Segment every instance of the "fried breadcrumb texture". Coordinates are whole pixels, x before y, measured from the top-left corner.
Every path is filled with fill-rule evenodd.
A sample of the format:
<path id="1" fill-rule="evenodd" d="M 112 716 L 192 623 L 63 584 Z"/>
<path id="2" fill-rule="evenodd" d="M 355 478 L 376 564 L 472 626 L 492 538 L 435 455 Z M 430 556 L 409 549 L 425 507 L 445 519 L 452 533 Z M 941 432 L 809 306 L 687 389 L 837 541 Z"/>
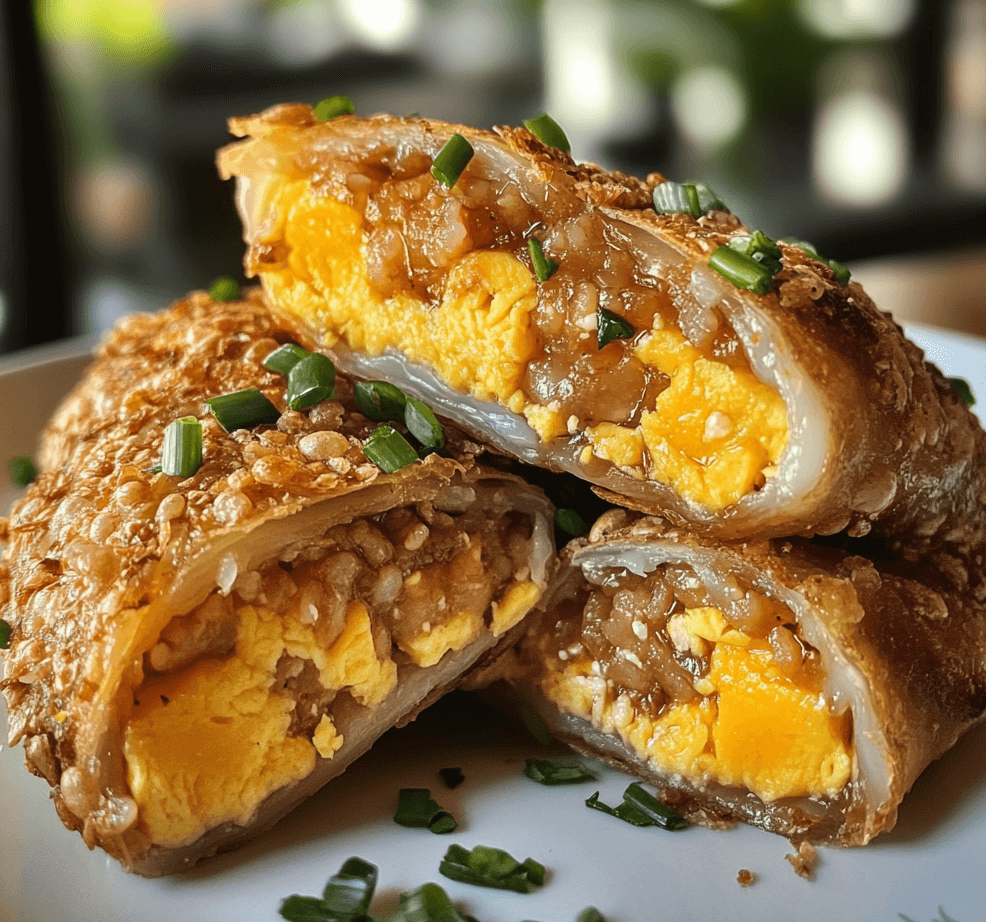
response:
<path id="1" fill-rule="evenodd" d="M 375 426 L 355 408 L 351 380 L 337 374 L 334 396 L 303 412 L 287 409 L 285 376 L 266 370 L 263 360 L 283 342 L 312 346 L 293 325 L 273 315 L 257 289 L 236 302 L 214 302 L 200 291 L 159 314 L 127 317 L 107 337 L 87 375 L 50 421 L 38 454 L 40 474 L 3 524 L 8 543 L 0 565 L 0 614 L 12 627 L 2 689 L 7 702 L 10 744 L 22 743 L 28 768 L 48 781 L 62 822 L 142 874 L 169 874 L 261 831 L 342 770 L 390 726 L 405 722 L 509 638 L 544 586 L 551 557 L 550 507 L 540 491 L 474 462 L 477 447 L 448 426 L 446 450 L 389 475 L 367 460 L 362 445 Z M 281 411 L 277 422 L 227 433 L 207 409 L 206 399 L 256 387 Z M 165 427 L 183 415 L 202 422 L 203 463 L 190 477 L 169 476 L 158 469 Z"/>
<path id="2" fill-rule="evenodd" d="M 427 119 L 347 115 L 322 122 L 307 104 L 287 103 L 229 121 L 236 140 L 217 155 L 220 174 L 234 178 L 247 247 L 245 271 L 258 277 L 275 304 L 300 318 L 325 347 L 369 377 L 377 367 L 406 376 L 406 386 L 499 450 L 552 469 L 565 469 L 594 483 L 614 503 L 671 518 L 696 532 L 727 539 L 843 534 L 868 540 L 868 554 L 932 561 L 956 589 L 986 599 L 981 561 L 986 550 L 986 434 L 943 376 L 854 280 L 841 285 L 831 267 L 795 244 L 779 243 L 781 267 L 764 295 L 739 289 L 708 267 L 714 250 L 752 232 L 738 216 L 717 207 L 700 216 L 656 213 L 651 194 L 666 180 L 658 173 L 639 179 L 578 162 L 519 127 L 484 130 Z M 428 168 L 453 131 L 468 139 L 475 153 L 451 189 L 435 181 Z M 598 348 L 599 308 L 629 321 L 635 333 Z M 527 245 L 533 234 L 559 268 L 546 280 L 534 280 Z"/>
<path id="3" fill-rule="evenodd" d="M 785 855 L 785 859 L 792 867 L 797 875 L 809 881 L 813 879 L 818 860 L 817 850 L 808 841 L 802 841 L 796 844 L 797 852 Z"/>
<path id="4" fill-rule="evenodd" d="M 752 886 L 756 881 L 756 877 L 749 869 L 740 869 L 737 874 L 737 881 L 741 887 L 748 888 Z"/>

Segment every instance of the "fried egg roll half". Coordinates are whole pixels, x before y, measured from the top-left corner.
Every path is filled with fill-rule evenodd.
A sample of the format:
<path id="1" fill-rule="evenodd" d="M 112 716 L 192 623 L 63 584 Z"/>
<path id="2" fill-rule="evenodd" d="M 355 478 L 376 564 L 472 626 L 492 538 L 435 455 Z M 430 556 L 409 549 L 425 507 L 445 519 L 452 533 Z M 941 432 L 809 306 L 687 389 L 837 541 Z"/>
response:
<path id="1" fill-rule="evenodd" d="M 657 786 L 664 801 L 694 821 L 713 826 L 740 820 L 799 841 L 859 846 L 894 825 L 900 801 L 921 771 L 982 716 L 986 703 L 986 621 L 982 607 L 857 556 L 797 539 L 731 546 L 702 542 L 649 518 L 610 532 L 616 512 L 600 520 L 590 536 L 566 548 L 557 582 L 510 663 L 499 660 L 492 672 L 507 673 L 543 715 L 554 733 L 581 751 L 602 757 Z"/>
<path id="2" fill-rule="evenodd" d="M 248 249 L 245 264 L 276 305 L 305 322 L 318 343 L 358 377 L 392 379 L 485 441 L 528 463 L 569 471 L 593 482 L 618 504 L 671 517 L 701 532 L 726 538 L 878 531 L 920 543 L 922 553 L 946 541 L 982 545 L 981 503 L 986 437 L 945 380 L 855 282 L 840 285 L 829 265 L 811 258 L 801 247 L 781 243 L 780 269 L 765 295 L 740 289 L 708 266 L 713 250 L 752 231 L 721 207 L 700 216 L 656 213 L 651 196 L 665 180 L 655 173 L 643 181 L 575 161 L 521 129 L 476 130 L 420 118 L 342 116 L 321 122 L 307 105 L 287 104 L 230 122 L 233 134 L 246 138 L 219 151 L 219 172 L 233 178 Z M 474 152 L 450 189 L 433 177 L 432 163 L 455 132 L 466 139 Z M 558 266 L 544 281 L 537 280 L 532 247 Z"/>
<path id="3" fill-rule="evenodd" d="M 108 338 L 93 367 L 47 427 L 40 453 L 41 474 L 8 518 L 0 588 L 3 617 L 12 627 L 3 683 L 11 743 L 22 743 L 29 768 L 52 784 L 57 810 L 64 823 L 141 875 L 173 873 L 262 831 L 354 761 L 388 728 L 405 723 L 504 643 L 542 593 L 553 552 L 549 506 L 539 490 L 471 461 L 467 444 L 448 437 L 446 458 L 434 453 L 389 475 L 367 461 L 362 448 L 372 425 L 354 409 L 349 381 L 337 377 L 334 396 L 300 412 L 286 409 L 284 376 L 264 369 L 265 356 L 298 334 L 273 318 L 256 291 L 245 302 L 213 303 L 200 292 L 158 315 L 127 318 Z M 183 415 L 199 417 L 203 430 L 203 464 L 191 477 L 155 472 L 166 426 Z M 278 422 L 224 432 L 203 402 L 213 396 L 256 387 L 281 411 Z"/>

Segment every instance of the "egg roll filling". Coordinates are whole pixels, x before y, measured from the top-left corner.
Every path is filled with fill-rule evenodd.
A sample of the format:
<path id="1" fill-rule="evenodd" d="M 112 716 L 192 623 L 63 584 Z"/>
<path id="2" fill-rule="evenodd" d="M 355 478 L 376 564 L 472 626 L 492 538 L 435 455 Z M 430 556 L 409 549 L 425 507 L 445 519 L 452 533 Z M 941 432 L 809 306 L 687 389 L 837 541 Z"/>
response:
<path id="1" fill-rule="evenodd" d="M 764 803 L 792 802 L 816 816 L 846 799 L 854 765 L 851 712 L 835 709 L 827 698 L 820 654 L 799 636 L 792 612 L 785 605 L 737 582 L 713 599 L 689 565 L 667 563 L 645 576 L 610 569 L 598 586 L 583 580 L 574 599 L 553 610 L 527 635 L 521 661 L 542 695 L 565 713 L 590 723 L 598 732 L 617 736 L 633 755 L 657 774 L 687 779 L 701 788 L 734 789 L 741 801 L 750 791 Z"/>
<path id="2" fill-rule="evenodd" d="M 128 784 L 138 808 L 138 827 L 154 844 L 180 847 L 221 823 L 246 824 L 265 796 L 310 774 L 319 760 L 332 760 L 365 715 L 384 704 L 408 669 L 428 668 L 487 634 L 501 635 L 520 620 L 540 595 L 529 570 L 531 517 L 512 512 L 491 516 L 488 504 L 476 503 L 472 487 L 452 486 L 439 504 L 423 503 L 329 528 L 319 539 L 288 547 L 279 558 L 251 572 L 236 573 L 225 591 L 218 587 L 190 613 L 172 619 L 143 658 L 143 677 L 133 692 L 133 708 L 124 736 Z"/>
<path id="3" fill-rule="evenodd" d="M 456 392 L 496 403 L 523 417 L 544 444 L 577 436 L 578 462 L 595 476 L 614 466 L 637 479 L 664 483 L 688 500 L 716 513 L 761 487 L 772 474 L 788 442 L 787 409 L 778 391 L 755 376 L 740 340 L 688 265 L 661 265 L 657 276 L 652 253 L 634 228 L 544 184 L 534 191 L 479 150 L 451 190 L 433 179 L 428 154 L 410 144 L 400 147 L 381 141 L 346 158 L 325 150 L 316 151 L 317 163 L 285 170 L 241 190 L 241 210 L 255 225 L 246 270 L 259 276 L 275 305 L 307 321 L 325 348 L 344 348 L 377 357 L 395 351 L 431 371 Z M 634 335 L 598 346 L 596 321 L 601 308 L 630 323 Z M 534 281 L 527 241 L 534 237 L 558 268 L 545 282 Z"/>

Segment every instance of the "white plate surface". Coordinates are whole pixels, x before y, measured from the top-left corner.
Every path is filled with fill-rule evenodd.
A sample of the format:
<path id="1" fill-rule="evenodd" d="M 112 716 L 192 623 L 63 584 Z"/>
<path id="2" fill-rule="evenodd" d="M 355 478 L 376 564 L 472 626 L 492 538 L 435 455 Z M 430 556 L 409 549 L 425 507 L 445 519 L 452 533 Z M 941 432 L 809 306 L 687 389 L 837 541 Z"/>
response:
<path id="1" fill-rule="evenodd" d="M 628 778 L 597 765 L 598 785 L 545 788 L 521 776 L 523 758 L 553 754 L 471 697 L 454 694 L 409 727 L 386 735 L 371 753 L 261 839 L 184 875 L 152 881 L 129 875 L 101 852 L 88 852 L 79 836 L 63 828 L 49 800 L 46 783 L 27 774 L 20 749 L 0 749 L 0 922 L 273 922 L 281 899 L 291 893 L 316 894 L 347 857 L 360 855 L 381 869 L 374 915 L 395 907 L 398 893 L 434 879 L 481 922 L 573 922 L 584 907 L 595 905 L 609 922 L 742 922 L 863 920 L 897 922 L 902 914 L 917 922 L 950 918 L 959 922 L 986 920 L 986 726 L 970 734 L 922 776 L 904 802 L 896 829 L 860 850 L 822 849 L 813 881 L 798 878 L 784 858 L 792 849 L 787 840 L 743 826 L 719 833 L 695 827 L 679 833 L 634 828 L 584 807 L 584 799 L 599 788 L 603 801 L 618 803 Z M 81 372 L 86 345 L 0 362 L 0 454 L 32 454 L 37 433 L 52 407 Z M 549 868 L 548 883 L 534 895 L 503 894 L 445 880 L 437 874 L 438 862 L 451 842 L 502 847 L 521 859 L 534 856 Z M 986 406 L 986 342 L 924 327 L 911 327 L 911 335 L 947 374 L 965 377 Z M 391 819 L 399 787 L 426 786 L 461 822 L 451 837 L 397 827 Z M 448 766 L 461 766 L 467 780 L 452 792 L 445 789 L 436 772 Z M 756 883 L 745 889 L 736 882 L 739 869 L 752 870 Z M 5 507 L 17 493 L 4 484 L 0 498 Z"/>

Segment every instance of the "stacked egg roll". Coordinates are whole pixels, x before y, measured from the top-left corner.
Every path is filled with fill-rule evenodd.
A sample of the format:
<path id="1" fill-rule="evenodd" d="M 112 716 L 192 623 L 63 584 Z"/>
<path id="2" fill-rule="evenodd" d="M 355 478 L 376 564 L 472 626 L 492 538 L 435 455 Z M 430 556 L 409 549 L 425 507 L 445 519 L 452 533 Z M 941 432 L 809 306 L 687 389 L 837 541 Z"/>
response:
<path id="1" fill-rule="evenodd" d="M 859 845 L 893 824 L 898 804 L 918 773 L 986 709 L 983 560 L 986 435 L 948 381 L 844 272 L 808 245 L 773 241 L 743 223 L 701 183 L 679 188 L 656 173 L 641 180 L 574 161 L 559 140 L 518 127 L 484 131 L 427 119 L 345 114 L 324 120 L 306 105 L 288 104 L 229 123 L 238 140 L 218 153 L 220 174 L 233 178 L 247 246 L 245 265 L 278 309 L 296 318 L 322 350 L 355 376 L 393 380 L 494 451 L 581 478 L 618 509 L 563 553 L 557 576 L 520 648 L 495 669 L 532 695 L 559 733 L 651 780 L 690 816 L 713 824 L 741 819 L 797 839 Z M 756 282 L 722 268 L 739 252 Z"/>
<path id="2" fill-rule="evenodd" d="M 444 448 L 388 473 L 363 453 L 375 424 L 358 411 L 350 379 L 337 374 L 333 394 L 305 409 L 288 408 L 284 373 L 267 369 L 264 361 L 284 344 L 311 345 L 291 322 L 276 317 L 255 290 L 239 301 L 215 302 L 200 292 L 157 314 L 128 317 L 107 338 L 90 370 L 51 421 L 40 444 L 38 477 L 3 524 L 7 545 L 0 567 L 0 613 L 11 629 L 3 682 L 11 744 L 22 743 L 29 769 L 48 780 L 62 821 L 142 875 L 181 870 L 266 828 L 356 759 L 388 728 L 401 725 L 517 635 L 519 623 L 541 596 L 554 555 L 550 505 L 538 488 L 475 461 L 476 445 L 446 426 Z M 199 418 L 202 426 L 201 467 L 178 475 L 161 469 L 164 434 L 174 419 Z M 215 397 L 255 389 L 273 405 L 272 418 L 226 431 L 205 403 Z"/>

